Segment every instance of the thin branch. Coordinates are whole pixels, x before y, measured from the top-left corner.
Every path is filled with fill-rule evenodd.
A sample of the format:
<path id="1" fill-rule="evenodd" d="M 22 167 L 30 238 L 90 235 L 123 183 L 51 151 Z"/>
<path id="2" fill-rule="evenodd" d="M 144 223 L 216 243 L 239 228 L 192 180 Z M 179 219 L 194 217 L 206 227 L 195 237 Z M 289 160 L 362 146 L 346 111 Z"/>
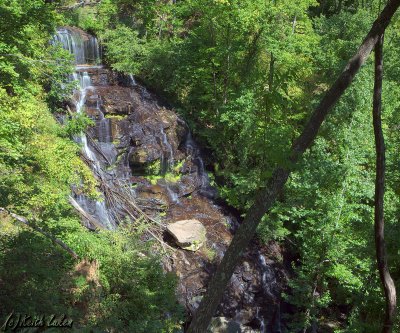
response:
<path id="1" fill-rule="evenodd" d="M 54 243 L 58 245 L 66 251 L 75 259 L 79 259 L 79 257 L 70 247 L 60 240 L 56 238 L 52 235 L 41 228 L 34 225 L 26 219 L 26 218 L 13 213 L 6 209 L 7 208 L 0 207 L 0 212 L 5 212 L 16 220 L 22 223 L 45 236 L 51 240 Z"/>
<path id="2" fill-rule="evenodd" d="M 110 160 L 108 158 L 104 153 L 97 143 L 95 141 L 91 135 L 89 134 L 91 133 L 85 132 L 86 135 L 89 139 L 92 145 L 101 156 L 102 156 L 109 166 L 113 165 L 112 164 Z"/>

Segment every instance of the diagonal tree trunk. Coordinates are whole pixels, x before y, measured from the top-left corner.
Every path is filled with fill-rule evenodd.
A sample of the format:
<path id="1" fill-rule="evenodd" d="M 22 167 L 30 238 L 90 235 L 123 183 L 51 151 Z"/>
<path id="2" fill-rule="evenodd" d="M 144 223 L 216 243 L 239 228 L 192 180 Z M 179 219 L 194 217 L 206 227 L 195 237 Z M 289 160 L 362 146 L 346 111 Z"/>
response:
<path id="1" fill-rule="evenodd" d="M 396 306 L 396 291 L 395 286 L 390 274 L 388 266 L 384 237 L 384 202 L 385 180 L 385 146 L 381 120 L 381 103 L 382 87 L 383 65 L 383 41 L 384 37 L 382 33 L 375 47 L 375 73 L 373 103 L 373 122 L 375 139 L 376 157 L 376 170 L 375 193 L 375 240 L 377 263 L 380 277 L 384 290 L 386 302 L 386 308 L 383 326 L 382 333 L 391 333 L 394 321 Z"/>
<path id="2" fill-rule="evenodd" d="M 278 167 L 274 172 L 266 187 L 258 192 L 255 202 L 249 210 L 246 217 L 234 236 L 231 243 L 210 282 L 206 293 L 186 333 L 205 333 L 216 310 L 235 268 L 247 246 L 255 234 L 257 226 L 266 212 L 270 209 L 278 195 L 282 190 L 290 174 L 290 167 L 296 163 L 315 138 L 322 123 L 329 112 L 350 85 L 354 77 L 373 49 L 380 36 L 385 30 L 394 14 L 400 5 L 400 0 L 390 0 L 375 22 L 356 53 L 349 61 L 344 70 L 323 98 L 315 110 L 298 139 L 294 142 L 285 167 Z"/>

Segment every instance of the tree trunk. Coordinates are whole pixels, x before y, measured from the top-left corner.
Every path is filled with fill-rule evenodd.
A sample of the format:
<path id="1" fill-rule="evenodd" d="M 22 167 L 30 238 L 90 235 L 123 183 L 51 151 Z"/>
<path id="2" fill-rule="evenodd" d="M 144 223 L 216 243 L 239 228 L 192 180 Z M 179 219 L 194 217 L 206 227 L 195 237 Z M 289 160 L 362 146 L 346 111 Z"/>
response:
<path id="1" fill-rule="evenodd" d="M 248 46 L 248 51 L 246 55 L 243 59 L 243 68 L 241 73 L 241 77 L 246 79 L 246 81 L 247 81 L 252 70 L 252 69 L 256 63 L 256 61 L 254 61 L 254 58 L 257 53 L 258 49 L 258 44 L 264 30 L 264 27 L 261 27 L 255 34 L 249 47 Z"/>
<path id="2" fill-rule="evenodd" d="M 377 263 L 380 277 L 384 290 L 386 302 L 386 308 L 383 326 L 382 333 L 391 333 L 392 331 L 396 308 L 396 290 L 388 268 L 386 251 L 384 239 L 384 202 L 385 180 L 385 147 L 384 138 L 382 130 L 381 117 L 381 103 L 382 87 L 383 65 L 383 33 L 375 47 L 375 74 L 373 104 L 373 119 L 376 153 L 376 171 L 375 194 L 375 240 Z"/>
<path id="3" fill-rule="evenodd" d="M 371 52 L 380 36 L 389 24 L 390 20 L 400 5 L 400 0 L 390 0 L 374 24 L 356 53 L 350 60 L 344 70 L 323 98 L 309 120 L 299 138 L 294 142 L 289 156 L 287 157 L 285 167 L 278 167 L 274 172 L 266 187 L 257 193 L 255 202 L 249 210 L 246 217 L 234 236 L 232 241 L 214 275 L 211 279 L 206 293 L 186 333 L 205 333 L 219 304 L 225 289 L 242 254 L 253 237 L 260 220 L 271 207 L 278 195 L 282 190 L 289 176 L 291 166 L 295 164 L 304 152 L 311 144 L 316 136 L 321 125 L 328 113 L 351 83 L 354 77 Z"/>
<path id="4" fill-rule="evenodd" d="M 274 77 L 274 70 L 275 58 L 272 52 L 271 51 L 271 55 L 269 69 L 269 78 L 268 83 L 269 87 L 268 89 L 270 93 L 273 89 Z"/>

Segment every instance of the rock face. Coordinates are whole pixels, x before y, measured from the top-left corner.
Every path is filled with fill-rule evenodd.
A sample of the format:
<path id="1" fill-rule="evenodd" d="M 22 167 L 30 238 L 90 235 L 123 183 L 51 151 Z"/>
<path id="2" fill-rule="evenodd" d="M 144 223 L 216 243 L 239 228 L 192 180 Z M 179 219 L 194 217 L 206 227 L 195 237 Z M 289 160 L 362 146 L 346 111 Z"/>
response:
<path id="1" fill-rule="evenodd" d="M 206 240 L 206 230 L 202 223 L 197 220 L 193 219 L 191 220 L 184 220 L 178 221 L 167 226 L 167 230 L 174 238 L 177 244 L 182 248 L 187 250 L 196 251 L 203 245 Z"/>

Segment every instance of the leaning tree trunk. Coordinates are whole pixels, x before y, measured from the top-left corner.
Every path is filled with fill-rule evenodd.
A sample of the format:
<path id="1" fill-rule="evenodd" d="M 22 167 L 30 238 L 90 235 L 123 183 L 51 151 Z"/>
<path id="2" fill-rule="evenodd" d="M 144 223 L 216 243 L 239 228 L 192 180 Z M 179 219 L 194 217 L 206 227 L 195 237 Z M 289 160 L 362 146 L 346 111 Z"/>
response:
<path id="1" fill-rule="evenodd" d="M 377 262 L 380 278 L 384 288 L 386 303 L 386 308 L 383 326 L 382 333 L 391 333 L 392 331 L 396 308 L 396 290 L 388 268 L 384 237 L 384 202 L 385 180 L 385 147 L 384 138 L 382 130 L 381 117 L 381 103 L 382 87 L 383 65 L 383 33 L 375 46 L 375 73 L 373 103 L 373 122 L 375 139 L 376 157 L 376 170 L 375 193 L 375 241 Z"/>
<path id="2" fill-rule="evenodd" d="M 400 5 L 400 0 L 390 0 L 374 24 L 356 53 L 349 61 L 347 65 L 336 81 L 323 98 L 313 113 L 300 136 L 292 146 L 290 154 L 287 158 L 285 167 L 278 167 L 274 172 L 266 187 L 258 192 L 255 202 L 249 210 L 246 217 L 234 236 L 221 262 L 212 278 L 202 301 L 186 333 L 205 333 L 218 306 L 229 281 L 242 254 L 253 237 L 259 223 L 266 212 L 270 209 L 278 195 L 282 190 L 290 173 L 290 169 L 298 160 L 314 140 L 322 123 L 331 109 L 336 103 L 351 83 L 354 77 L 373 49 L 379 37 L 385 30 L 394 14 Z"/>

